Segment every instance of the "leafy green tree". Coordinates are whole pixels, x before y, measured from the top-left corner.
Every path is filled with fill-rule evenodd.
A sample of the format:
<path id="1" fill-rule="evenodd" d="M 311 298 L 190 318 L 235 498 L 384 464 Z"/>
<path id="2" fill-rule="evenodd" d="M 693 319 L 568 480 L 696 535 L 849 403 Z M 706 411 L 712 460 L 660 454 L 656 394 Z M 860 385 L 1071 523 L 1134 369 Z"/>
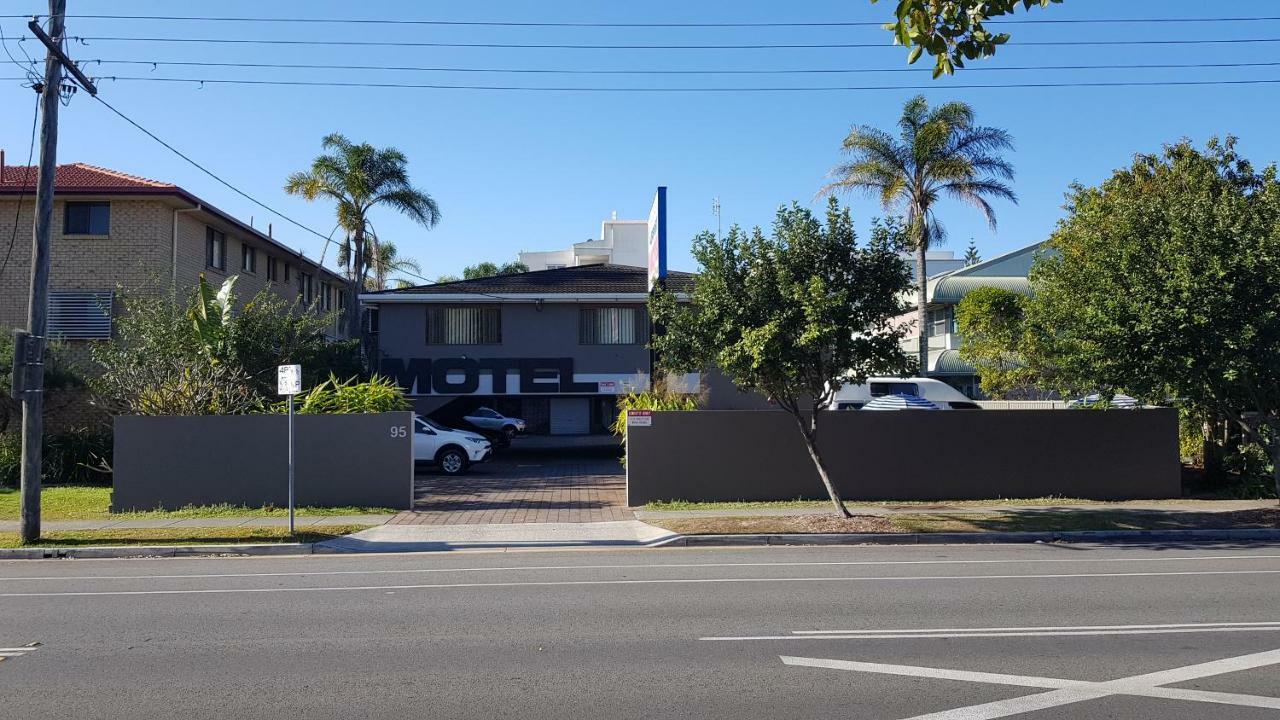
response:
<path id="1" fill-rule="evenodd" d="M 464 268 L 463 273 L 463 279 L 474 279 L 487 277 L 513 275 L 528 272 L 529 268 L 524 264 L 518 261 L 506 263 L 501 265 L 486 261 Z"/>
<path id="2" fill-rule="evenodd" d="M 1019 399 L 1028 397 L 1038 381 L 1039 374 L 1030 367 L 1022 354 L 1026 334 L 1024 305 L 1027 299 L 1019 293 L 996 287 L 976 288 L 966 295 L 956 307 L 957 328 L 961 339 L 959 356 L 978 370 L 983 391 L 994 397 Z"/>
<path id="3" fill-rule="evenodd" d="M 346 308 L 348 333 L 352 337 L 361 337 L 359 303 L 355 301 L 363 288 L 369 264 L 365 243 L 369 222 L 369 214 L 374 207 L 383 206 L 394 209 L 427 228 L 435 227 L 441 216 L 436 202 L 430 195 L 410 184 L 407 168 L 407 157 L 395 148 L 376 148 L 367 143 L 355 144 L 338 132 L 322 138 L 322 149 L 333 152 L 318 156 L 307 171 L 293 173 L 287 179 L 285 191 L 311 201 L 324 197 L 335 203 L 338 223 L 352 238 L 348 294 L 351 299 Z"/>
<path id="4" fill-rule="evenodd" d="M 463 278 L 456 275 L 445 274 L 437 276 L 434 282 L 438 284 L 461 281 Z"/>
<path id="5" fill-rule="evenodd" d="M 974 241 L 971 239 L 964 256 L 965 267 L 974 265 L 981 262 L 981 257 Z"/>
<path id="6" fill-rule="evenodd" d="M 655 293 L 649 307 L 659 332 L 652 343 L 663 368 L 681 373 L 718 367 L 742 390 L 761 392 L 794 418 L 818 474 L 838 514 L 851 517 L 829 476 L 818 446 L 820 414 L 843 384 L 864 382 L 868 376 L 904 372 L 910 363 L 899 347 L 904 330 L 890 323 L 902 310 L 900 297 L 909 287 L 909 271 L 892 248 L 874 237 L 867 247 L 858 246 L 850 214 L 830 198 L 824 223 L 796 204 L 779 209 L 769 238 L 759 228 L 747 233 L 735 225 L 722 240 L 707 230 L 693 240 L 693 254 L 701 269 L 690 303 L 679 303 L 669 293 Z"/>
<path id="7" fill-rule="evenodd" d="M 1184 140 L 1156 154 L 1137 156 L 1129 168 L 1118 170 L 1098 187 L 1073 186 L 1068 198 L 1068 214 L 1050 239 L 1056 254 L 1041 256 L 1031 271 L 1035 299 L 1027 305 L 1027 322 L 1060 373 L 1055 382 L 1065 391 L 1099 390 L 1105 393 L 1120 391 L 1151 402 L 1172 398 L 1233 423 L 1252 441 L 1268 449 L 1280 492 L 1280 286 L 1280 186 L 1274 164 L 1258 171 L 1235 151 L 1235 139 L 1211 140 L 1203 151 Z"/>
<path id="8" fill-rule="evenodd" d="M 369 237 L 370 244 L 369 263 L 372 275 L 366 278 L 364 285 L 366 290 L 373 291 L 385 290 L 400 283 L 410 287 L 414 283 L 390 276 L 400 273 L 420 276 L 422 270 L 420 265 L 415 259 L 399 255 L 397 246 L 393 242 L 379 240 L 376 235 L 371 233 Z M 346 241 L 338 247 L 336 259 L 340 266 L 349 267 L 351 259 L 351 242 Z"/>
<path id="9" fill-rule="evenodd" d="M 988 20 L 1011 14 L 1021 6 L 1025 11 L 1037 6 L 1044 8 L 1063 0 L 898 0 L 895 12 L 895 21 L 884 25 L 885 29 L 893 33 L 896 44 L 911 48 L 908 55 L 908 64 L 914 64 L 925 51 L 936 60 L 933 77 L 953 74 L 955 69 L 964 67 L 964 61 L 992 57 L 998 48 L 1010 39 L 1009 34 L 989 32 L 985 25 Z"/>
<path id="10" fill-rule="evenodd" d="M 859 190 L 878 199 L 886 210 L 903 212 L 910 247 L 916 254 L 918 361 L 921 374 L 928 370 L 927 303 L 927 253 L 930 247 L 944 241 L 945 231 L 934 215 L 935 204 L 944 196 L 970 204 L 982 212 L 994 231 L 997 221 L 989 199 L 1004 199 L 1016 203 L 1016 195 L 1005 181 L 1013 179 L 1014 168 L 998 154 L 1012 148 L 1012 136 L 1003 129 L 975 125 L 973 108 L 962 102 L 949 102 L 931 109 L 923 96 L 917 96 L 906 103 L 899 121 L 899 136 L 868 126 L 855 126 L 842 144 L 849 159 L 831 170 L 833 181 L 822 189 L 821 194 Z"/>

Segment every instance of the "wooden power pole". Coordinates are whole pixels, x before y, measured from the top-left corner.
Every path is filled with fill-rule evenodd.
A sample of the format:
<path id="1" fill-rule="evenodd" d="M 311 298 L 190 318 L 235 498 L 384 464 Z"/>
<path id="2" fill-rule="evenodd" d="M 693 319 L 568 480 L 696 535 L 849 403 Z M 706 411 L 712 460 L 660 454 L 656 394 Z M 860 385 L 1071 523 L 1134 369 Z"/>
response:
<path id="1" fill-rule="evenodd" d="M 32 542 L 40 538 L 40 504 L 43 422 L 43 366 L 46 346 L 52 223 L 53 217 L 59 106 L 61 101 L 63 70 L 69 72 L 93 95 L 97 90 L 60 48 L 64 38 L 66 0 L 51 0 L 48 33 L 33 19 L 28 26 L 47 49 L 44 83 L 39 89 L 41 96 L 41 141 L 38 178 L 35 196 L 35 219 L 27 332 L 16 348 L 14 369 L 15 391 L 22 399 L 21 538 L 23 542 Z"/>

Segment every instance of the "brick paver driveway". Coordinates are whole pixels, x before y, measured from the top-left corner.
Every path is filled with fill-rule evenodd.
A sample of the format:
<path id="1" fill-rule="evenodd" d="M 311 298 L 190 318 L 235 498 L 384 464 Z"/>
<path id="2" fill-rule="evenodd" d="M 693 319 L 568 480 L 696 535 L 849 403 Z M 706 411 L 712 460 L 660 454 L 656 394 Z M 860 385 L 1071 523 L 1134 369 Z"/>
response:
<path id="1" fill-rule="evenodd" d="M 616 455 L 598 450 L 529 451 L 512 448 L 503 451 L 491 462 L 474 466 L 464 476 L 448 477 L 432 469 L 418 472 L 415 484 L 415 510 L 399 513 L 389 524 L 420 524 L 441 525 L 507 523 L 588 522 L 635 519 L 625 504 L 625 474 Z"/>

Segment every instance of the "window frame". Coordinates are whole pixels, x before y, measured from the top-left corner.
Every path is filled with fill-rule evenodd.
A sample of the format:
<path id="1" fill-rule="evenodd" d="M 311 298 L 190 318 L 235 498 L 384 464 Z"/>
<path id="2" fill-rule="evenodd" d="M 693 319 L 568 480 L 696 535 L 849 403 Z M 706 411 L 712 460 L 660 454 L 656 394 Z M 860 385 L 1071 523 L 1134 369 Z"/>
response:
<path id="1" fill-rule="evenodd" d="M 279 268 L 277 258 L 270 255 L 266 255 L 266 277 L 268 281 L 274 282 L 278 281 Z"/>
<path id="2" fill-rule="evenodd" d="M 300 271 L 297 273 L 298 283 L 298 291 L 304 305 L 310 307 L 315 299 L 313 275 Z"/>
<path id="3" fill-rule="evenodd" d="M 459 346 L 502 345 L 502 306 L 499 302 L 488 304 L 428 304 L 425 309 L 425 343 L 430 346 Z M 450 331 L 447 326 L 443 333 L 443 339 L 432 341 L 433 313 L 444 315 L 451 310 L 473 310 L 482 313 L 494 313 L 492 321 L 485 320 L 482 315 L 471 321 L 476 323 L 473 329 L 478 328 L 478 334 L 482 334 L 491 329 L 494 331 L 492 339 L 482 339 L 476 342 L 450 342 L 449 336 L 463 333 Z M 440 324 L 438 317 L 435 326 Z"/>
<path id="4" fill-rule="evenodd" d="M 206 225 L 206 267 L 225 273 L 227 257 L 227 238 L 226 233 L 218 230 L 211 226 Z M 216 257 L 214 251 L 215 246 L 219 250 Z"/>
<path id="5" fill-rule="evenodd" d="M 612 305 L 580 307 L 578 314 L 578 340 L 580 346 L 628 346 L 645 345 L 649 342 L 650 322 L 647 309 L 641 306 Z M 598 332 L 600 327 L 598 314 L 603 311 L 624 311 L 632 314 L 629 324 L 632 335 L 631 340 L 605 341 Z M 619 336 L 621 336 L 623 328 L 627 327 L 628 322 L 619 317 L 616 323 Z M 592 321 L 588 322 L 588 317 L 593 317 Z"/>
<path id="6" fill-rule="evenodd" d="M 242 272 L 257 275 L 257 249 L 247 243 L 242 243 Z"/>
<path id="7" fill-rule="evenodd" d="M 64 203 L 63 224 L 63 235 L 81 237 L 109 237 L 111 222 L 111 203 L 107 201 L 68 201 Z M 86 208 L 87 212 L 85 219 L 86 225 L 83 230 L 71 230 L 71 217 L 72 209 Z M 102 208 L 106 209 L 106 226 L 102 232 L 94 232 L 94 223 L 93 210 Z"/>

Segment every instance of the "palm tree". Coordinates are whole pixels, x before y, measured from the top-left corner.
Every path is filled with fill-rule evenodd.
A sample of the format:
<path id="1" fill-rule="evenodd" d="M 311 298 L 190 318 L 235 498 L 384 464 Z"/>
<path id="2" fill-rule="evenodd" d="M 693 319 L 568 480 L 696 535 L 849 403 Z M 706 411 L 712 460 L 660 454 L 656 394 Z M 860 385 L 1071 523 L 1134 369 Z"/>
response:
<path id="1" fill-rule="evenodd" d="M 418 262 L 411 258 L 402 258 L 398 256 L 398 249 L 392 241 L 382 241 L 371 231 L 367 236 L 368 246 L 369 268 L 373 275 L 365 278 L 364 289 L 374 291 L 387 289 L 390 275 L 397 273 L 409 273 L 420 276 L 422 270 Z M 348 239 L 339 246 L 336 258 L 338 264 L 344 268 L 349 268 L 351 256 L 351 244 Z M 409 286 L 413 284 L 402 280 L 394 281 Z"/>
<path id="2" fill-rule="evenodd" d="M 975 125 L 973 108 L 962 102 L 949 102 L 931 109 L 923 95 L 907 101 L 898 124 L 899 135 L 864 125 L 853 127 L 842 145 L 849 159 L 831 170 L 832 181 L 819 194 L 858 190 L 878 198 L 886 211 L 904 213 L 911 248 L 916 254 L 917 305 L 919 334 L 918 359 L 922 375 L 928 371 L 927 283 L 926 254 L 930 247 L 943 241 L 946 232 L 934 215 L 934 204 L 944 195 L 974 206 L 983 213 L 994 232 L 997 221 L 989 200 L 997 198 L 1017 202 L 1016 195 L 1006 183 L 1015 176 L 1012 166 L 998 154 L 1013 147 L 1011 135 L 1003 129 Z"/>
<path id="3" fill-rule="evenodd" d="M 365 245 L 370 210 L 379 204 L 394 208 L 429 229 L 438 223 L 440 214 L 437 204 L 427 193 L 412 186 L 408 178 L 406 155 L 394 148 L 376 148 L 367 143 L 355 144 L 337 132 L 322 138 L 322 148 L 329 152 L 316 157 L 309 170 L 290 174 L 285 185 L 286 192 L 304 197 L 308 202 L 324 196 L 335 202 L 338 223 L 351 237 L 348 279 L 350 302 L 347 307 L 348 330 L 352 337 L 360 336 L 360 318 L 358 298 L 370 265 Z"/>

